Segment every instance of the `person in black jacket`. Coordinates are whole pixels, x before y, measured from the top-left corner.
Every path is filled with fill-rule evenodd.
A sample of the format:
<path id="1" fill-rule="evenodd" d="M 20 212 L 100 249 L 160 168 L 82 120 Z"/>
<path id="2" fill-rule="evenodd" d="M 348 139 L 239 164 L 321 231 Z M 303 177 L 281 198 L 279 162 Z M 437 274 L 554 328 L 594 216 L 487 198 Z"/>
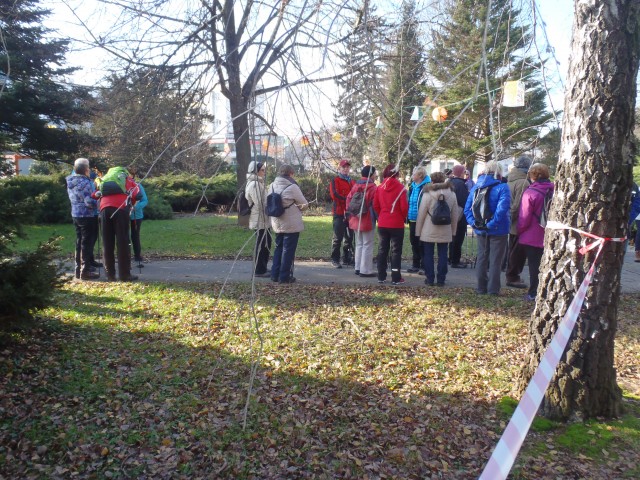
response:
<path id="1" fill-rule="evenodd" d="M 449 262 L 452 268 L 466 268 L 467 264 L 461 262 L 462 245 L 464 241 L 467 229 L 467 221 L 464 215 L 460 215 L 458 222 L 456 233 L 452 241 L 449 245 Z M 463 210 L 469 194 L 464 178 L 465 174 L 465 167 L 462 165 L 455 165 L 452 170 L 452 176 L 449 181 L 454 187 L 454 192 L 456 196 L 458 206 Z"/>

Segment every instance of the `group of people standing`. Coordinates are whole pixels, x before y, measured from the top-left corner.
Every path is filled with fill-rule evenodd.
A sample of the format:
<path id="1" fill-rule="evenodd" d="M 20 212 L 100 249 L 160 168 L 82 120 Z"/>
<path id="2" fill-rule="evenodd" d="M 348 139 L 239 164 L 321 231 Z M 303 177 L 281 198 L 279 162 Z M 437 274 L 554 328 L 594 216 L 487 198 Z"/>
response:
<path id="1" fill-rule="evenodd" d="M 435 172 L 429 176 L 424 166 L 417 166 L 412 173 L 412 181 L 408 189 L 398 180 L 399 173 L 394 164 L 388 165 L 383 171 L 379 185 L 375 167 L 368 165 L 363 167 L 357 180 L 350 178 L 351 164 L 347 159 L 341 161 L 335 178 L 330 182 L 329 191 L 332 200 L 333 234 L 331 249 L 331 262 L 334 267 L 354 266 L 356 275 L 363 277 L 377 277 L 379 284 L 387 281 L 389 266 L 391 283 L 396 286 L 405 282 L 401 274 L 401 260 L 406 224 L 408 223 L 413 262 L 407 273 L 424 273 L 426 285 L 444 286 L 449 268 L 467 268 L 467 264 L 461 261 L 463 243 L 470 224 L 478 240 L 477 263 L 477 293 L 498 295 L 501 288 L 501 272 L 506 268 L 508 286 L 528 289 L 526 300 L 535 299 L 544 238 L 544 228 L 539 221 L 547 192 L 553 190 L 548 167 L 540 163 L 533 164 L 528 156 L 516 158 L 507 183 L 503 179 L 500 165 L 494 161 L 488 162 L 476 183 L 470 180 L 468 171 L 460 164 L 448 172 Z M 293 266 L 299 235 L 303 230 L 302 212 L 309 204 L 293 179 L 294 171 L 290 165 L 282 165 L 274 182 L 268 186 L 264 185 L 265 165 L 251 161 L 245 192 L 248 203 L 259 206 L 251 210 L 250 227 L 256 231 L 255 276 L 269 276 L 273 282 L 294 283 Z M 265 212 L 268 193 L 280 193 L 285 210 L 281 217 L 268 217 Z M 481 226 L 473 205 L 477 190 L 486 189 L 486 199 L 489 218 Z M 267 269 L 271 245 L 270 228 L 275 232 L 275 248 L 272 267 Z M 444 224 L 433 219 L 443 207 L 449 217 Z M 520 277 L 526 261 L 529 265 L 529 286 Z M 377 230 L 379 251 L 374 256 L 374 242 Z"/>
<path id="2" fill-rule="evenodd" d="M 134 251 L 134 259 L 142 266 L 140 230 L 144 215 L 143 210 L 148 202 L 146 193 L 142 185 L 135 182 L 135 170 L 118 167 L 111 169 L 102 177 L 94 176 L 87 158 L 78 158 L 74 163 L 72 174 L 66 178 L 68 195 L 71 203 L 71 212 L 76 234 L 75 257 L 75 277 L 82 280 L 92 280 L 100 277 L 99 269 L 104 267 L 108 281 L 116 281 L 116 251 L 118 262 L 118 276 L 121 281 L 137 281 L 137 276 L 131 274 L 131 259 L 130 240 Z M 96 261 L 94 251 L 99 235 L 102 240 L 103 263 Z"/>

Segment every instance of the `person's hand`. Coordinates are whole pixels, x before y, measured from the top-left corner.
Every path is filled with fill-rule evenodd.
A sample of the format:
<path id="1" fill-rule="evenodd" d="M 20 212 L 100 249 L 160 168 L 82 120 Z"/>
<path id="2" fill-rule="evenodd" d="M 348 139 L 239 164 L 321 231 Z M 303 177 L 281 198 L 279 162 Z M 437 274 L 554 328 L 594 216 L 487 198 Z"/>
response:
<path id="1" fill-rule="evenodd" d="M 98 191 L 95 192 L 94 196 L 99 199 L 102 197 L 102 192 L 98 190 Z"/>

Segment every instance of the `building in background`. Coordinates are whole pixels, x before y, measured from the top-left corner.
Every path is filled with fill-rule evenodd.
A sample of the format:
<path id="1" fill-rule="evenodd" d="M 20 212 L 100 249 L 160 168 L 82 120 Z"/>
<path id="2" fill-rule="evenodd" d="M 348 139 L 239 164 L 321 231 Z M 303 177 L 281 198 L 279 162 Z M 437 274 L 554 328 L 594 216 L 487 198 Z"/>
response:
<path id="1" fill-rule="evenodd" d="M 11 164 L 15 175 L 28 175 L 33 164 L 35 160 L 27 156 L 14 152 L 4 152 L 4 156 L 5 162 Z"/>

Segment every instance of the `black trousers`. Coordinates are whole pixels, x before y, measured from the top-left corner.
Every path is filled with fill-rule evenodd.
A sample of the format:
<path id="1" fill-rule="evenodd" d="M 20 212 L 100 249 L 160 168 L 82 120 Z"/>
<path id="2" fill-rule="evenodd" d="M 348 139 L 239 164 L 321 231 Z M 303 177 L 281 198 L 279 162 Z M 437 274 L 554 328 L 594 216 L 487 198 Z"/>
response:
<path id="1" fill-rule="evenodd" d="M 133 249 L 135 261 L 142 261 L 141 251 L 140 232 L 141 226 L 143 219 L 133 219 L 130 221 L 131 233 L 130 231 L 131 244 Z"/>
<path id="2" fill-rule="evenodd" d="M 423 268 L 422 263 L 422 246 L 420 240 L 420 238 L 415 235 L 416 231 L 416 222 L 412 221 L 409 221 L 409 229 L 410 241 L 412 252 L 412 267 L 420 269 Z"/>
<path id="3" fill-rule="evenodd" d="M 79 279 L 81 274 L 90 272 L 89 271 L 92 258 L 91 244 L 92 236 L 92 223 L 93 217 L 73 217 L 73 223 L 76 231 L 75 254 L 75 277 Z"/>
<path id="4" fill-rule="evenodd" d="M 342 256 L 342 262 L 347 265 L 352 263 L 354 259 L 353 232 L 348 228 L 348 223 L 343 216 L 337 215 L 333 215 L 333 229 L 332 250 L 331 257 L 332 261 L 340 262 L 341 256 L 341 247 L 344 241 Z"/>
<path id="5" fill-rule="evenodd" d="M 90 249 L 91 262 L 95 262 L 95 246 L 97 242 L 99 234 L 99 217 L 97 216 L 92 217 L 90 222 L 91 226 L 91 230 Z"/>
<path id="6" fill-rule="evenodd" d="M 452 265 L 457 265 L 460 263 L 462 251 L 462 247 L 467 231 L 467 223 L 466 219 L 463 214 L 458 222 L 457 227 L 456 234 L 449 245 L 449 263 Z"/>
<path id="7" fill-rule="evenodd" d="M 529 281 L 530 281 L 528 293 L 531 297 L 536 297 L 539 281 L 539 274 L 541 261 L 543 254 L 543 248 L 526 245 L 519 245 L 524 250 L 529 268 Z"/>
<path id="8" fill-rule="evenodd" d="M 508 259 L 506 271 L 506 282 L 516 282 L 521 281 L 520 275 L 524 268 L 527 259 L 527 255 L 523 246 L 518 243 L 518 235 L 509 234 L 509 238 Z"/>
<path id="9" fill-rule="evenodd" d="M 379 245 L 377 266 L 378 268 L 378 280 L 385 280 L 387 276 L 387 262 L 384 260 L 388 258 L 390 251 L 391 257 L 391 281 L 396 282 L 401 279 L 401 259 L 404 235 L 405 228 L 390 228 L 378 227 Z"/>
<path id="10" fill-rule="evenodd" d="M 102 232 L 103 250 L 103 257 L 106 275 L 110 279 L 115 279 L 115 250 L 117 247 L 118 267 L 118 272 L 121 280 L 127 280 L 131 275 L 131 257 L 129 245 L 129 233 L 130 219 L 128 210 L 126 209 L 111 207 L 105 207 L 100 213 L 100 220 Z"/>
<path id="11" fill-rule="evenodd" d="M 263 274 L 267 272 L 267 266 L 270 254 L 270 250 L 272 241 L 270 233 L 268 229 L 258 229 L 256 232 L 256 241 L 254 253 L 255 261 L 255 274 Z"/>

